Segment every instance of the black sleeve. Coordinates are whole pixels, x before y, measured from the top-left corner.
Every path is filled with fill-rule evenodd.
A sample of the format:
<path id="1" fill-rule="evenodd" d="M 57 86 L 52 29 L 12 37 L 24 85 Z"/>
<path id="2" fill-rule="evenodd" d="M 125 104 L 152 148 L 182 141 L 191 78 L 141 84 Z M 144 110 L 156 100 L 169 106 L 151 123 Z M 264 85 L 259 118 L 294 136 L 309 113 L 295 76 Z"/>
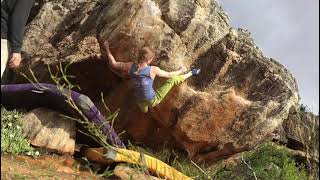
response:
<path id="1" fill-rule="evenodd" d="M 15 53 L 20 53 L 21 51 L 23 37 L 26 23 L 27 22 L 30 11 L 33 5 L 33 0 L 17 0 L 11 13 L 9 20 L 9 33 L 10 31 L 9 37 L 11 44 L 12 52 Z"/>

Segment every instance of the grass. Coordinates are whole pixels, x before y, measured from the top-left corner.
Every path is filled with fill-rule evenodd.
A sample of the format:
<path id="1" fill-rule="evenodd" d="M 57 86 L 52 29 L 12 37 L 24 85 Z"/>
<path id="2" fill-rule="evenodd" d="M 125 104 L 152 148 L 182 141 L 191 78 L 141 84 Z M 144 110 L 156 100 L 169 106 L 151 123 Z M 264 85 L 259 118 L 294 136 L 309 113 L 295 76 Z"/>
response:
<path id="1" fill-rule="evenodd" d="M 77 167 L 73 167 L 70 165 L 65 165 L 65 160 L 69 158 L 59 156 L 54 154 L 50 155 L 47 155 L 40 157 L 35 158 L 31 157 L 11 155 L 1 155 L 1 179 L 103 179 L 93 174 L 88 171 L 82 168 L 82 166 Z"/>
<path id="2" fill-rule="evenodd" d="M 11 111 L 7 111 L 5 108 L 1 108 L 1 153 L 8 153 L 16 155 L 17 154 L 33 156 L 38 156 L 40 151 L 36 151 L 24 137 L 22 131 L 22 127 L 21 118 L 24 112 L 15 110 Z"/>

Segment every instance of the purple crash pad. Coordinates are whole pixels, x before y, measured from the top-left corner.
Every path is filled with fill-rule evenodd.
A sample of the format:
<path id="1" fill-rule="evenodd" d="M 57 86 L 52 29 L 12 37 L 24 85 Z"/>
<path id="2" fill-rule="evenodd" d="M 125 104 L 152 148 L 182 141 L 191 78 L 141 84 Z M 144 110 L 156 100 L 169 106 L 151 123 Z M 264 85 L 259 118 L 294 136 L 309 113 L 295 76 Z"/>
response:
<path id="1" fill-rule="evenodd" d="M 1 103 L 4 107 L 9 108 L 18 108 L 31 109 L 39 107 L 45 107 L 64 112 L 70 114 L 74 114 L 74 110 L 68 105 L 66 101 L 66 97 L 59 91 L 55 85 L 43 83 L 37 83 L 33 84 L 30 83 L 26 84 L 19 84 L 1 85 Z M 81 94 L 71 90 L 71 96 L 74 102 L 88 119 L 98 125 L 102 125 L 101 128 L 102 131 L 111 142 L 115 146 L 125 148 L 124 144 L 117 135 L 112 127 L 107 123 L 105 119 L 97 108 L 92 102 L 88 96 Z M 70 90 L 64 89 L 66 91 Z"/>

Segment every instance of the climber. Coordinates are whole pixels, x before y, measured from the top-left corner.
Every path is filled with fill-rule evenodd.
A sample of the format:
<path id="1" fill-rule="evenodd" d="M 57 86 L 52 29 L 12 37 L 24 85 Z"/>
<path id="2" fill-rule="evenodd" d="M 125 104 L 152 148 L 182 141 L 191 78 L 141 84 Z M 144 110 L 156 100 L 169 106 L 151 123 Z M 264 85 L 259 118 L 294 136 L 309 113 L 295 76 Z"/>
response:
<path id="1" fill-rule="evenodd" d="M 187 68 L 183 66 L 179 70 L 170 72 L 165 71 L 156 66 L 150 66 L 150 63 L 154 60 L 155 54 L 151 49 L 147 47 L 143 47 L 140 51 L 138 55 L 138 60 L 135 62 L 117 62 L 110 51 L 108 42 L 104 42 L 101 49 L 102 55 L 109 60 L 109 67 L 114 71 L 118 72 L 122 74 L 127 74 L 133 82 L 134 88 L 134 93 L 137 103 L 137 104 L 142 112 L 147 113 L 149 108 L 150 107 L 154 107 L 160 103 L 168 93 L 172 87 L 181 83 L 193 75 L 197 75 L 200 73 L 200 69 L 193 68 L 192 70 L 187 73 L 186 74 Z M 153 88 L 153 81 L 156 76 L 160 77 L 169 78 L 156 92 Z"/>
<path id="2" fill-rule="evenodd" d="M 7 63 L 11 69 L 15 69 L 19 67 L 21 60 L 21 50 L 23 37 L 25 26 L 29 16 L 32 7 L 34 3 L 34 0 L 1 0 L 1 84 L 6 83 L 5 81 L 8 81 L 8 72 L 11 72 L 7 68 Z"/>

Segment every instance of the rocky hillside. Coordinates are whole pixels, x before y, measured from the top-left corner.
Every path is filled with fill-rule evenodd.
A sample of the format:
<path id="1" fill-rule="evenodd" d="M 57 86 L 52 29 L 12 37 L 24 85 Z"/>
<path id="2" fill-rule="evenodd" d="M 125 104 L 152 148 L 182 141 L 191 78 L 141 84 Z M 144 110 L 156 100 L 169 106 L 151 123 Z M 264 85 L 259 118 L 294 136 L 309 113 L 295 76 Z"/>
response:
<path id="1" fill-rule="evenodd" d="M 248 31 L 241 29 L 233 29 L 229 23 L 229 18 L 215 0 L 59 0 L 53 1 L 41 0 L 38 7 L 34 11 L 34 16 L 27 28 L 23 49 L 25 58 L 21 71 L 30 75 L 28 68 L 32 69 L 41 82 L 51 82 L 45 65 L 55 66 L 60 63 L 65 64 L 72 62 L 69 73 L 76 76 L 73 81 L 81 87 L 81 92 L 88 95 L 100 106 L 100 92 L 104 93 L 109 106 L 114 110 L 120 108 L 120 112 L 114 128 L 118 131 L 126 130 L 126 137 L 153 147 L 166 142 L 176 148 L 187 151 L 190 157 L 198 161 L 213 162 L 245 150 L 250 150 L 262 142 L 271 138 L 274 132 L 288 116 L 290 110 L 297 108 L 299 98 L 297 85 L 293 76 L 288 70 L 274 59 L 265 57 L 261 50 L 255 44 Z M 102 42 L 108 40 L 113 54 L 118 61 L 127 62 L 135 59 L 139 48 L 147 45 L 154 49 L 157 54 L 154 64 L 165 70 L 176 70 L 181 65 L 198 67 L 202 69 L 202 73 L 172 90 L 162 103 L 147 114 L 143 114 L 139 111 L 132 98 L 132 88 L 129 80 L 125 77 L 121 78 L 108 69 L 107 62 L 100 55 L 100 49 L 97 38 Z M 17 75 L 15 83 L 27 82 L 23 77 Z M 155 86 L 159 87 L 165 79 L 156 79 Z"/>

